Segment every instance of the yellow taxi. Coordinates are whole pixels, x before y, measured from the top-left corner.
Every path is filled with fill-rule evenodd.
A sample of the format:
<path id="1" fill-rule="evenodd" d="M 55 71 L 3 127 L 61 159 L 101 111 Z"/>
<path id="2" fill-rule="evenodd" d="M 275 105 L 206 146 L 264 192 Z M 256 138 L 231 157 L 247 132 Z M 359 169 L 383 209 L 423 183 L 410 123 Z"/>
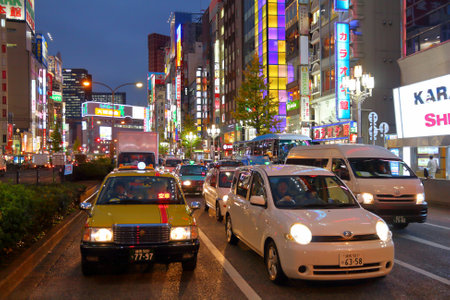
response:
<path id="1" fill-rule="evenodd" d="M 81 264 L 83 275 L 90 275 L 95 271 L 98 264 L 103 263 L 116 264 L 125 263 L 182 262 L 183 271 L 195 270 L 199 245 L 197 224 L 191 213 L 200 207 L 200 202 L 193 202 L 188 207 L 178 179 L 169 173 L 163 173 L 139 167 L 140 170 L 113 171 L 106 176 L 96 197 L 92 203 L 84 202 L 79 207 L 88 213 L 88 218 L 83 229 L 83 233 L 80 247 L 82 259 Z"/>

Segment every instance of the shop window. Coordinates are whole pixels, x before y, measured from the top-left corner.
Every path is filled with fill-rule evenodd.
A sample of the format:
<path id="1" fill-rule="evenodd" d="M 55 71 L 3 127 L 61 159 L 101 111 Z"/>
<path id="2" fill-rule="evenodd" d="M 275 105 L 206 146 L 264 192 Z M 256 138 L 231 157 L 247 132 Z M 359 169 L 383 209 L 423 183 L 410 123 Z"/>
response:
<path id="1" fill-rule="evenodd" d="M 6 96 L 3 96 L 2 99 L 2 104 L 7 104 L 7 100 Z"/>

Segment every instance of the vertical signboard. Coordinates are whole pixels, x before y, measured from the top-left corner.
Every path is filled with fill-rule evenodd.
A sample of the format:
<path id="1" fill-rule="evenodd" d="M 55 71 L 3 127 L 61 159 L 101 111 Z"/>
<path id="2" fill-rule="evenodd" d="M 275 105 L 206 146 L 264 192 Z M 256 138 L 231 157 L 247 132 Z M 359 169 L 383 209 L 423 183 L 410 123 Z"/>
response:
<path id="1" fill-rule="evenodd" d="M 13 20 L 21 20 L 21 21 L 25 20 L 25 9 L 24 0 L 9 0 L 7 1 L 0 1 L 0 15 L 6 15 L 6 19 Z"/>
<path id="2" fill-rule="evenodd" d="M 310 112 L 309 101 L 309 97 L 306 97 L 302 96 L 301 99 L 301 120 L 305 122 L 310 121 Z"/>
<path id="3" fill-rule="evenodd" d="M 348 11 L 349 7 L 349 0 L 334 0 L 334 10 L 338 12 Z"/>
<path id="4" fill-rule="evenodd" d="M 47 43 L 43 35 L 41 34 L 37 34 L 36 39 L 36 51 L 35 51 L 37 59 L 41 63 L 46 67 L 48 66 L 48 52 Z"/>
<path id="5" fill-rule="evenodd" d="M 181 57 L 182 52 L 181 45 L 181 24 L 179 24 L 176 30 L 176 49 L 177 53 L 176 54 L 176 67 L 180 67 L 182 58 Z"/>
<path id="6" fill-rule="evenodd" d="M 35 13 L 34 0 L 25 0 L 26 12 L 26 21 L 33 33 L 34 35 L 35 31 Z"/>
<path id="7" fill-rule="evenodd" d="M 350 72 L 350 51 L 349 42 L 350 38 L 349 31 L 349 24 L 347 23 L 335 22 L 335 59 L 336 89 L 336 115 L 338 120 L 350 119 L 350 99 L 349 94 L 345 92 L 345 89 L 343 85 L 343 77 L 349 76 Z"/>

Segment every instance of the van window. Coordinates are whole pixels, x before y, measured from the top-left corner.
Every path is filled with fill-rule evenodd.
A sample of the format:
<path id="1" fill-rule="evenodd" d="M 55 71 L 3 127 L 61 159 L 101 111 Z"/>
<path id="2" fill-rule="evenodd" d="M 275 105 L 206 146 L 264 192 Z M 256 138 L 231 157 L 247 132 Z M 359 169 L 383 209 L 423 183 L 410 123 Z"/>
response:
<path id="1" fill-rule="evenodd" d="M 356 177 L 361 178 L 417 178 L 413 171 L 407 166 L 407 164 L 400 160 L 391 159 L 369 158 L 348 158 L 349 162 L 352 169 Z"/>
<path id="2" fill-rule="evenodd" d="M 217 182 L 217 174 L 215 171 L 211 176 L 210 181 L 210 185 L 214 187 L 216 186 Z"/>
<path id="3" fill-rule="evenodd" d="M 315 167 L 326 168 L 326 167 L 328 163 L 328 159 L 318 158 L 317 159 L 313 158 L 289 158 L 286 160 L 286 164 L 300 165 L 311 166 Z"/>
<path id="4" fill-rule="evenodd" d="M 238 179 L 237 186 L 236 194 L 241 196 L 245 198 L 247 197 L 247 194 L 249 186 L 251 175 L 252 174 L 248 171 L 244 171 L 242 172 L 241 172 Z"/>
<path id="5" fill-rule="evenodd" d="M 264 186 L 264 182 L 260 174 L 256 172 L 254 172 L 252 185 L 251 192 L 251 196 L 262 196 L 267 202 L 266 195 L 266 194 Z"/>
<path id="6" fill-rule="evenodd" d="M 343 159 L 333 159 L 332 162 L 332 172 L 337 175 L 340 179 L 345 180 L 350 180 L 349 171 L 345 162 Z"/>

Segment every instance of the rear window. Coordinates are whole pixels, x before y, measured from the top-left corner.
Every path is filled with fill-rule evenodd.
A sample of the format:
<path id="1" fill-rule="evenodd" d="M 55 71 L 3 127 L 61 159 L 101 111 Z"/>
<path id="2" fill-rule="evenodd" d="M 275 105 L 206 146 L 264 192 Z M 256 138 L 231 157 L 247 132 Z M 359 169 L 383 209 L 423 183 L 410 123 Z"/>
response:
<path id="1" fill-rule="evenodd" d="M 207 172 L 207 171 L 206 167 L 198 165 L 190 165 L 186 166 L 182 166 L 180 172 L 181 175 L 194 175 L 205 176 Z"/>
<path id="2" fill-rule="evenodd" d="M 177 160 L 174 159 L 170 160 L 166 160 L 165 165 L 166 166 L 171 167 L 175 167 L 182 162 L 180 161 L 182 160 Z"/>
<path id="3" fill-rule="evenodd" d="M 129 152 L 125 153 L 120 153 L 118 157 L 118 165 L 127 166 L 137 166 L 138 162 L 143 162 L 147 165 L 151 165 L 155 166 L 155 154 L 153 153 L 134 153 Z"/>
<path id="4" fill-rule="evenodd" d="M 170 177 L 142 176 L 118 176 L 116 177 L 110 177 L 106 182 L 98 199 L 97 204 L 109 205 L 120 204 L 185 204 L 175 179 Z"/>
<path id="5" fill-rule="evenodd" d="M 219 161 L 218 164 L 220 166 L 227 166 L 234 167 L 243 166 L 244 164 L 243 162 L 239 161 Z"/>

